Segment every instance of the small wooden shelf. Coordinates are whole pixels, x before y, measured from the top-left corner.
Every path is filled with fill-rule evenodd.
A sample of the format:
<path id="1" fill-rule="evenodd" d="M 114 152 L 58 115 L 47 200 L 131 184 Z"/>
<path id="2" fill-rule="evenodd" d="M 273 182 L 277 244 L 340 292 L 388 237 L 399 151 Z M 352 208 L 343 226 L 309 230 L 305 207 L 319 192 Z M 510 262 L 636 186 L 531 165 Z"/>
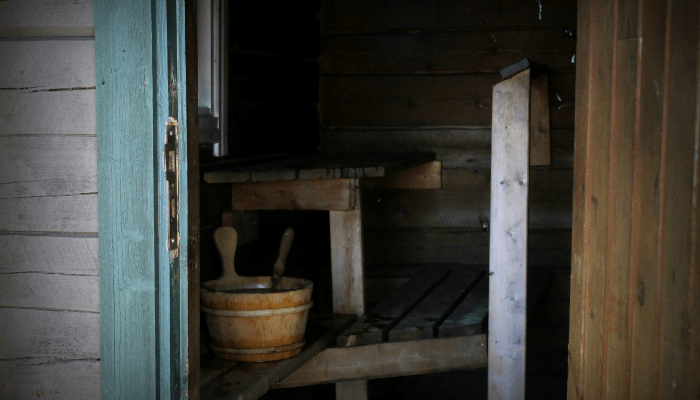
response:
<path id="1" fill-rule="evenodd" d="M 202 399 L 222 399 L 253 400 L 259 398 L 289 375 L 328 347 L 333 345 L 339 333 L 352 324 L 357 318 L 353 315 L 335 315 L 331 317 L 310 318 L 305 336 L 307 344 L 300 355 L 287 360 L 262 363 L 241 363 L 216 358 L 209 352 L 201 357 L 200 383 Z"/>

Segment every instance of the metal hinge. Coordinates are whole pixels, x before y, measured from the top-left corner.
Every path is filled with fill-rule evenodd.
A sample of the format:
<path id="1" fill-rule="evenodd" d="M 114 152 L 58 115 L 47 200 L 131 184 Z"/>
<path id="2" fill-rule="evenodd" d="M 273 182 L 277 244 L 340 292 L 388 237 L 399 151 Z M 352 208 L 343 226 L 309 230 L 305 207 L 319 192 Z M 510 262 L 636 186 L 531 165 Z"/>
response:
<path id="1" fill-rule="evenodd" d="M 166 176 L 168 203 L 167 209 L 168 213 L 168 235 L 167 239 L 170 252 L 170 258 L 172 259 L 178 256 L 179 244 L 179 222 L 178 218 L 179 212 L 179 191 L 178 174 L 179 170 L 178 155 L 178 122 L 170 117 L 166 125 L 166 133 L 164 149 L 165 168 Z"/>

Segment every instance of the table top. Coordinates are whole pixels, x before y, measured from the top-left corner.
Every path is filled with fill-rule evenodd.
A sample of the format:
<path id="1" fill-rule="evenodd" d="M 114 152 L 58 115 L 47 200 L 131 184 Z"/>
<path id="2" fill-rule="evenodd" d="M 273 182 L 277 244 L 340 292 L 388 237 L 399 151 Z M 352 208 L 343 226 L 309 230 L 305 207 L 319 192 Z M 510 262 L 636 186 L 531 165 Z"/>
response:
<path id="1" fill-rule="evenodd" d="M 353 151 L 351 152 L 320 152 L 280 159 L 235 166 L 205 173 L 204 180 L 208 183 L 232 183 L 278 181 L 333 179 L 362 178 L 367 177 L 377 178 L 436 160 L 433 152 L 377 152 Z"/>

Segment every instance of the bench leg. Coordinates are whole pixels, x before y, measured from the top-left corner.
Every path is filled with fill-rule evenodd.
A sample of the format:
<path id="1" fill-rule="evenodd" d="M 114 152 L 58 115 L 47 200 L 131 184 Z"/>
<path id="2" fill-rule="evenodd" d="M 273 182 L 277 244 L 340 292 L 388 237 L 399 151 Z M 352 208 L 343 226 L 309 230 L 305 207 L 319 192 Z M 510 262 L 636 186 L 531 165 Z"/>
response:
<path id="1" fill-rule="evenodd" d="M 357 204 L 356 209 L 351 211 L 330 211 L 331 251 L 331 260 L 333 289 L 333 307 L 334 313 L 356 314 L 358 317 L 364 315 L 364 283 L 362 233 L 362 218 L 359 203 L 359 188 L 356 194 Z M 367 380 L 349 382 L 336 383 L 336 399 L 341 400 L 367 400 Z"/>

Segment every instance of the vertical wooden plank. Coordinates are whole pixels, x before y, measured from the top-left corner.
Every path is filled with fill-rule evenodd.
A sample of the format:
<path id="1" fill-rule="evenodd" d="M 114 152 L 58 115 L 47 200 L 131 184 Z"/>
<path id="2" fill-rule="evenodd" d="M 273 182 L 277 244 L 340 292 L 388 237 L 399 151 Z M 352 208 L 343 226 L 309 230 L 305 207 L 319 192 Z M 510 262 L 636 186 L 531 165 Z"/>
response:
<path id="1" fill-rule="evenodd" d="M 592 6 L 591 39 L 595 44 L 591 49 L 590 58 L 590 84 L 588 118 L 588 131 L 586 136 L 588 151 L 586 156 L 585 197 L 583 264 L 585 270 L 583 300 L 586 305 L 583 313 L 585 342 L 583 356 L 585 371 L 583 382 L 586 399 L 599 399 L 603 397 L 604 374 L 604 331 L 606 314 L 605 295 L 607 282 L 606 269 L 608 242 L 608 204 L 609 142 L 610 138 L 613 71 L 615 44 L 614 26 L 615 22 L 615 5 L 613 0 L 594 1 Z"/>
<path id="2" fill-rule="evenodd" d="M 360 200 L 360 190 L 356 189 L 355 197 L 356 201 L 355 210 L 345 211 L 330 211 L 331 251 L 331 260 L 333 295 L 333 312 L 351 314 L 361 316 L 365 314 L 364 292 L 363 248 L 362 231 L 362 220 Z M 336 383 L 336 399 L 341 400 L 360 400 L 367 399 L 367 380 Z"/>
<path id="3" fill-rule="evenodd" d="M 528 69 L 494 86 L 493 94 L 491 202 L 490 255 L 488 374 L 488 399 L 524 399 L 525 393 L 526 296 L 527 269 L 527 210 L 529 175 L 529 136 L 530 70 Z"/>
<path id="4" fill-rule="evenodd" d="M 584 226 L 586 189 L 585 182 L 587 165 L 586 156 L 588 150 L 587 141 L 589 122 L 587 117 L 590 100 L 590 87 L 591 55 L 591 0 L 579 0 L 577 15 L 577 46 L 575 102 L 575 137 L 573 200 L 572 227 L 572 248 L 569 337 L 569 363 L 567 385 L 567 396 L 568 400 L 582 399 L 584 395 L 583 378 L 584 373 L 583 352 L 585 340 L 583 333 L 584 325 L 585 303 L 583 299 L 584 287 L 584 280 L 586 273 L 583 262 Z"/>
<path id="5" fill-rule="evenodd" d="M 199 182 L 200 178 L 199 159 L 198 100 L 198 83 L 197 8 L 197 0 L 185 0 L 185 30 L 187 70 L 186 75 L 187 137 L 188 186 L 186 191 L 188 199 L 188 254 L 187 277 L 188 288 L 187 293 L 188 308 L 186 321 L 188 330 L 187 353 L 187 380 L 189 399 L 196 400 L 200 399 L 199 389 L 200 385 L 200 199 Z"/>
<path id="6" fill-rule="evenodd" d="M 549 97 L 548 80 L 548 74 L 543 74 L 532 79 L 531 83 L 530 102 L 531 112 L 530 121 L 530 165 L 535 166 L 545 166 L 551 164 L 550 127 Z"/>
<path id="7" fill-rule="evenodd" d="M 691 241 L 686 239 L 691 237 L 691 221 L 693 194 L 689 188 L 693 187 L 695 139 L 691 129 L 696 119 L 696 109 L 692 106 L 698 103 L 698 76 L 697 40 L 699 33 L 698 4 L 692 1 L 676 1 L 670 3 L 670 10 L 667 43 L 667 68 L 665 128 L 666 135 L 663 153 L 662 180 L 665 184 L 662 200 L 660 272 L 658 354 L 657 364 L 659 369 L 659 398 L 667 399 L 683 397 L 688 382 L 684 378 L 685 356 L 693 331 L 688 330 L 688 283 L 691 267 Z"/>
<path id="8" fill-rule="evenodd" d="M 154 91 L 151 2 L 131 1 L 127 2 L 95 1 L 95 15 L 96 103 L 97 109 L 100 284 L 102 399 L 132 398 L 156 398 L 156 279 L 155 272 L 157 267 L 153 244 L 157 242 L 155 224 Z"/>
<path id="9" fill-rule="evenodd" d="M 637 70 L 641 48 L 641 39 L 619 40 L 617 44 L 613 87 L 612 124 L 610 143 L 610 157 L 608 206 L 608 260 L 606 272 L 608 286 L 606 290 L 605 299 L 608 310 L 605 316 L 605 333 L 604 352 L 605 356 L 605 397 L 611 399 L 629 399 L 628 351 L 631 232 L 631 218 L 634 154 L 634 136 L 637 120 L 637 101 L 636 97 L 637 79 Z"/>
<path id="10" fill-rule="evenodd" d="M 630 397 L 634 399 L 652 398 L 658 396 L 658 366 L 656 362 L 658 347 L 657 337 L 658 321 L 660 242 L 660 220 L 661 194 L 665 184 L 661 174 L 663 137 L 665 133 L 664 126 L 664 103 L 668 94 L 666 87 L 666 29 L 667 1 L 641 0 L 640 35 L 643 39 L 639 96 L 640 105 L 639 116 L 639 130 L 636 130 L 633 204 L 632 247 L 632 279 L 630 298 L 632 316 L 631 345 Z"/>

